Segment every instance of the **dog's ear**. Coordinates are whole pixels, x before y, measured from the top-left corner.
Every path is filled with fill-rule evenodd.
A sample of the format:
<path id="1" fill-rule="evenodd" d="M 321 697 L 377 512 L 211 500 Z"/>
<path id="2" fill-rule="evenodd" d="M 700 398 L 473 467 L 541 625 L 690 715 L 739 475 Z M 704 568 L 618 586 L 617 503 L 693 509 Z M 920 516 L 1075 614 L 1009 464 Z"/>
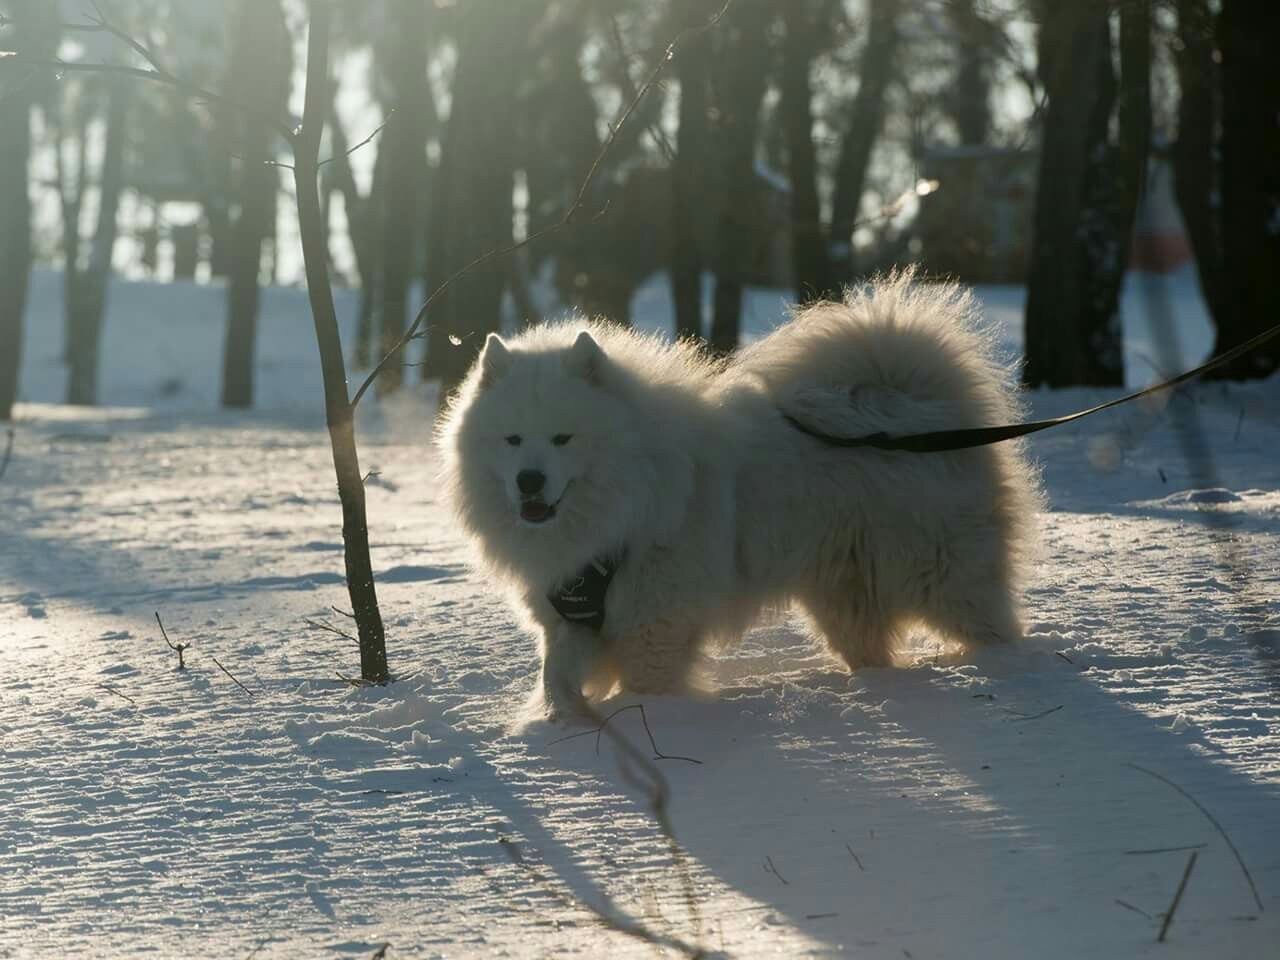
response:
<path id="1" fill-rule="evenodd" d="M 510 352 L 499 335 L 491 332 L 487 337 L 480 359 L 481 369 L 481 384 L 486 385 L 493 382 L 506 372 L 510 365 L 511 359 Z"/>
<path id="2" fill-rule="evenodd" d="M 581 331 L 565 358 L 565 367 L 570 374 L 594 383 L 599 383 L 605 362 L 605 353 L 588 331 Z"/>

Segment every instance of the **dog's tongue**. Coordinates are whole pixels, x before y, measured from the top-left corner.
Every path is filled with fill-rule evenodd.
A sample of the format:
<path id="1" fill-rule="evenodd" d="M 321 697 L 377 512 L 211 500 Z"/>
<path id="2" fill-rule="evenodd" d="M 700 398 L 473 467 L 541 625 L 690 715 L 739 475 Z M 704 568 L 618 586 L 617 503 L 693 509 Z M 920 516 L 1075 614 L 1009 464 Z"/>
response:
<path id="1" fill-rule="evenodd" d="M 526 500 L 521 503 L 521 507 L 520 511 L 522 519 L 531 522 L 542 522 L 548 517 L 551 508 L 546 502 L 539 500 Z"/>

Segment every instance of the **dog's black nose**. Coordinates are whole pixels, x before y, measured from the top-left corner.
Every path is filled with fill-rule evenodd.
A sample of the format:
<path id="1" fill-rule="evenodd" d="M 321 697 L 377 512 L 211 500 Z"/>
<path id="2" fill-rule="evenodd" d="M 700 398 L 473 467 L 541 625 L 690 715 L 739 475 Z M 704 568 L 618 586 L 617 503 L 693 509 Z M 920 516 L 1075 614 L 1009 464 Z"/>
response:
<path id="1" fill-rule="evenodd" d="M 531 495 L 540 492 L 545 485 L 546 477 L 540 470 L 521 470 L 517 475 L 517 487 L 522 494 Z"/>

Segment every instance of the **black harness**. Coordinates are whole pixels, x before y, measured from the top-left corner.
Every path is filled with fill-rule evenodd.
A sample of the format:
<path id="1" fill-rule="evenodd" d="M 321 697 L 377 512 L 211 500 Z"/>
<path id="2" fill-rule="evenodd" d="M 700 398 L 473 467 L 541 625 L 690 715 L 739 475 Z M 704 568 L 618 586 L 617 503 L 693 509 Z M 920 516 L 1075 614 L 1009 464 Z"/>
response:
<path id="1" fill-rule="evenodd" d="M 559 614 L 567 621 L 585 626 L 597 631 L 602 628 L 605 617 L 605 601 L 608 588 L 620 564 L 620 560 L 612 557 L 601 557 L 590 562 L 577 573 L 547 593 L 547 599 Z"/>

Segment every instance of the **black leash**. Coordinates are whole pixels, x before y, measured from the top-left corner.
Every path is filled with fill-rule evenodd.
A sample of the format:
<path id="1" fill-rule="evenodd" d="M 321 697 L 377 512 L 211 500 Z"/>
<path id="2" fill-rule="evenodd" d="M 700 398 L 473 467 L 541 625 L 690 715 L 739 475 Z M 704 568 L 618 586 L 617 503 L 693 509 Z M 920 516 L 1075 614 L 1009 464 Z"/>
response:
<path id="1" fill-rule="evenodd" d="M 1277 325 L 1193 369 L 1134 393 L 1071 414 L 1050 419 L 1007 425 L 937 431 L 894 437 L 882 432 L 859 437 L 842 437 L 829 435 L 807 425 L 784 412 L 783 417 L 796 429 L 830 446 L 847 448 L 868 447 L 883 450 L 925 453 L 953 451 L 991 444 L 1027 435 L 1077 420 L 1102 411 L 1184 383 L 1232 361 L 1280 334 L 1280 325 Z"/>

